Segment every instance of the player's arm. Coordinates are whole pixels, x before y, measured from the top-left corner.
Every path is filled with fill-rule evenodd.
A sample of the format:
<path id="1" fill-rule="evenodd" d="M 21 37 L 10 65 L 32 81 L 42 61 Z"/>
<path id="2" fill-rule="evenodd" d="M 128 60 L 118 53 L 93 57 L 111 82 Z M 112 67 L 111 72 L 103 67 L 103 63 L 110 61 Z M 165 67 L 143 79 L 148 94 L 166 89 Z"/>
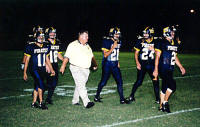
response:
<path id="1" fill-rule="evenodd" d="M 53 69 L 52 65 L 48 56 L 47 54 L 46 56 L 46 64 L 49 68 L 51 72 L 51 76 L 54 76 L 55 75 L 55 71 Z"/>
<path id="2" fill-rule="evenodd" d="M 63 74 L 65 70 L 67 64 L 69 60 L 69 58 L 65 57 L 64 56 L 63 62 L 60 68 L 60 72 Z"/>
<path id="3" fill-rule="evenodd" d="M 21 65 L 21 69 L 24 70 L 24 67 L 26 59 L 27 56 L 24 54 Z"/>
<path id="4" fill-rule="evenodd" d="M 158 69 L 159 61 L 161 53 L 161 52 L 162 51 L 158 50 L 155 49 L 156 58 L 155 59 L 155 66 L 153 74 L 154 78 L 155 76 L 154 80 L 157 80 L 158 74 Z"/>
<path id="5" fill-rule="evenodd" d="M 179 68 L 183 76 L 186 72 L 185 69 L 180 62 L 178 56 L 176 56 L 175 60 L 176 64 Z"/>
<path id="6" fill-rule="evenodd" d="M 62 62 L 64 59 L 64 58 L 61 53 L 58 53 L 58 57 Z"/>
<path id="7" fill-rule="evenodd" d="M 25 82 L 28 78 L 27 74 L 27 70 L 29 62 L 31 56 L 26 56 L 24 68 L 23 80 L 24 78 Z"/>
<path id="8" fill-rule="evenodd" d="M 138 59 L 139 51 L 137 50 L 135 50 L 135 54 L 134 55 L 136 63 L 137 69 L 140 70 L 141 70 L 141 64 L 140 64 Z"/>
<path id="9" fill-rule="evenodd" d="M 112 52 L 116 47 L 117 49 L 118 44 L 117 41 L 114 41 L 114 43 L 110 50 L 103 50 L 104 57 L 107 58 Z"/>

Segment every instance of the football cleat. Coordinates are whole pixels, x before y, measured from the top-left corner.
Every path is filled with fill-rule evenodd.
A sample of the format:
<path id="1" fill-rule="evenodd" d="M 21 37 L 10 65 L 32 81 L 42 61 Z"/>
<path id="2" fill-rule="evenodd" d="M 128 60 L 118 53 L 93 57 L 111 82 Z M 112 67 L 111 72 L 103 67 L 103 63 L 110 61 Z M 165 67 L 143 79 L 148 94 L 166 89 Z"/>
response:
<path id="1" fill-rule="evenodd" d="M 47 98 L 45 101 L 45 104 L 49 104 L 53 105 L 53 101 L 52 100 Z"/>
<path id="2" fill-rule="evenodd" d="M 164 108 L 165 112 L 170 113 L 171 113 L 169 106 L 169 103 L 167 101 L 164 105 Z"/>
<path id="3" fill-rule="evenodd" d="M 86 107 L 86 108 L 90 108 L 94 106 L 96 104 L 93 102 L 88 102 L 87 106 Z"/>
<path id="4" fill-rule="evenodd" d="M 160 100 L 155 100 L 156 105 L 157 104 L 160 104 Z"/>
<path id="5" fill-rule="evenodd" d="M 158 110 L 164 112 L 165 112 L 163 107 L 160 108 L 159 106 Z"/>
<path id="6" fill-rule="evenodd" d="M 131 102 L 131 101 L 124 99 L 125 100 L 120 100 L 120 104 L 130 104 Z"/>
<path id="7" fill-rule="evenodd" d="M 131 103 L 136 100 L 135 99 L 135 98 L 130 96 L 130 97 L 127 98 L 130 102 Z"/>
<path id="8" fill-rule="evenodd" d="M 48 107 L 44 104 L 46 103 L 40 103 L 39 106 L 40 109 L 44 110 L 48 110 Z"/>
<path id="9" fill-rule="evenodd" d="M 39 107 L 37 103 L 32 103 L 31 106 L 33 108 L 38 108 Z"/>
<path id="10" fill-rule="evenodd" d="M 102 102 L 100 97 L 95 97 L 94 100 L 96 102 Z"/>

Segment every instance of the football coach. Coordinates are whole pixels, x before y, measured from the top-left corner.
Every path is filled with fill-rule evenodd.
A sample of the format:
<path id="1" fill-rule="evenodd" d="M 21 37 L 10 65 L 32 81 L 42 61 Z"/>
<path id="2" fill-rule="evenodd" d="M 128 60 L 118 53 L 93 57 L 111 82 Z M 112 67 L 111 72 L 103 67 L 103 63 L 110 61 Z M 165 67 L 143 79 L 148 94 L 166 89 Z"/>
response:
<path id="1" fill-rule="evenodd" d="M 88 42 L 88 31 L 86 30 L 81 30 L 78 34 L 78 40 L 76 40 L 70 43 L 67 48 L 65 53 L 63 62 L 60 69 L 60 72 L 63 74 L 65 70 L 67 64 L 69 61 L 70 65 L 69 68 L 73 77 L 75 84 L 75 88 L 73 97 L 72 102 L 73 105 L 79 105 L 79 96 L 82 100 L 85 108 L 90 108 L 94 106 L 94 102 L 91 102 L 89 98 L 88 97 L 86 86 L 86 82 L 87 83 L 90 71 L 89 69 L 91 65 L 91 63 L 94 65 L 93 68 L 95 71 L 97 68 L 97 64 L 95 59 L 91 48 L 87 42 Z"/>

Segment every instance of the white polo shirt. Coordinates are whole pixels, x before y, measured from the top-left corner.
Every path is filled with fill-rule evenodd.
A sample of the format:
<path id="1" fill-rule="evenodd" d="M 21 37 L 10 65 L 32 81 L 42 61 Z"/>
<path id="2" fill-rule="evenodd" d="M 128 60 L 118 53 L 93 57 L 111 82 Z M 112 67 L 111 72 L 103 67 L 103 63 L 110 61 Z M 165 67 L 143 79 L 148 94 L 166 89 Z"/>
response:
<path id="1" fill-rule="evenodd" d="M 70 64 L 72 64 L 79 67 L 85 68 L 89 68 L 91 66 L 91 62 L 93 55 L 93 54 L 92 50 L 88 44 L 82 45 L 84 44 L 81 44 L 78 40 L 74 40 L 76 41 L 71 42 L 68 46 L 65 53 L 64 57 L 67 57 L 69 60 Z"/>

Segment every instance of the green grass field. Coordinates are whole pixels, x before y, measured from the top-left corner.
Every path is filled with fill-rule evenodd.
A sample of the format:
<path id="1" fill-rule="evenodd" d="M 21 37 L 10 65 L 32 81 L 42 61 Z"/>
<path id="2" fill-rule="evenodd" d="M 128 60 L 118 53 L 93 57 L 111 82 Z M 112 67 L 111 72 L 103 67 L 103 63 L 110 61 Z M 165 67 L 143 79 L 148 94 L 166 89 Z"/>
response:
<path id="1" fill-rule="evenodd" d="M 182 77 L 177 67 L 174 74 L 177 85 L 177 91 L 171 97 L 169 102 L 170 104 L 172 113 L 169 114 L 157 111 L 159 105 L 154 103 L 155 99 L 152 84 L 148 75 L 147 74 L 142 86 L 137 91 L 135 96 L 136 98 L 136 102 L 128 105 L 123 105 L 119 104 L 119 98 L 116 87 L 115 81 L 111 77 L 102 93 L 103 103 L 95 103 L 94 107 L 90 109 L 85 109 L 83 106 L 82 101 L 80 106 L 73 106 L 71 103 L 74 87 L 74 83 L 68 68 L 63 76 L 59 74 L 59 82 L 53 98 L 55 104 L 48 106 L 49 110 L 32 109 L 30 106 L 32 99 L 31 95 L 33 86 L 33 81 L 30 75 L 27 83 L 22 80 L 22 72 L 20 69 L 20 65 L 22 57 L 22 51 L 0 51 L 0 127 L 68 127 L 85 127 L 108 126 L 137 127 L 139 126 L 146 127 L 192 127 L 200 126 L 200 55 L 193 55 L 189 54 L 179 55 L 180 60 L 186 69 L 188 75 Z M 136 70 L 133 53 L 126 53 L 120 52 L 120 62 L 124 85 L 124 96 L 129 96 L 133 84 L 136 80 Z M 99 65 L 99 68 L 97 72 L 91 72 L 87 85 L 89 97 L 93 102 L 94 95 L 99 81 L 101 77 L 101 61 L 102 55 L 99 51 L 94 53 Z"/>

